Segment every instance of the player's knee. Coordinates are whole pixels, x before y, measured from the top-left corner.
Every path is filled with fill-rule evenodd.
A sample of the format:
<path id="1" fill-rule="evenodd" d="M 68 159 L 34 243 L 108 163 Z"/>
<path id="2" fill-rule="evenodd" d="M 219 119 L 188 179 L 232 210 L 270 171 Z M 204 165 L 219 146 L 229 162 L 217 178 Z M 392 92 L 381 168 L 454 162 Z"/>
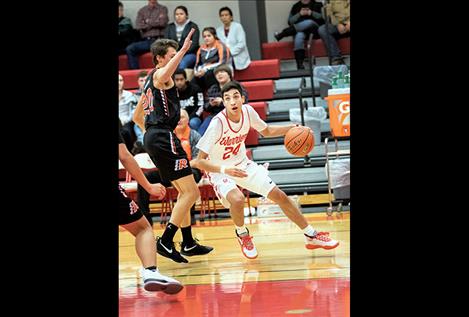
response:
<path id="1" fill-rule="evenodd" d="M 240 194 L 239 195 L 235 195 L 232 197 L 231 198 L 230 202 L 233 207 L 238 208 L 244 208 L 244 203 L 245 199 L 244 195 Z"/>
<path id="2" fill-rule="evenodd" d="M 268 198 L 278 203 L 283 203 L 288 201 L 288 196 L 281 190 L 277 187 L 273 189 L 271 192 Z"/>

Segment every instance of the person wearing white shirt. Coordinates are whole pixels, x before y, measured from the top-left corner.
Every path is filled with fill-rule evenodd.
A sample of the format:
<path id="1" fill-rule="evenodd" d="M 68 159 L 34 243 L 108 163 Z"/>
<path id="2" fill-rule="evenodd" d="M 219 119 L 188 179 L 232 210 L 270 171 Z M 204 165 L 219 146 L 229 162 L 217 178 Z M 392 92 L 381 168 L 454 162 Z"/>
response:
<path id="1" fill-rule="evenodd" d="M 237 22 L 233 21 L 233 15 L 231 9 L 228 7 L 222 7 L 219 11 L 219 15 L 221 22 L 224 24 L 216 29 L 217 37 L 229 48 L 231 53 L 233 57 L 234 69 L 239 70 L 247 69 L 251 62 L 251 61 L 246 41 L 246 37 L 245 32 L 241 24 Z"/>

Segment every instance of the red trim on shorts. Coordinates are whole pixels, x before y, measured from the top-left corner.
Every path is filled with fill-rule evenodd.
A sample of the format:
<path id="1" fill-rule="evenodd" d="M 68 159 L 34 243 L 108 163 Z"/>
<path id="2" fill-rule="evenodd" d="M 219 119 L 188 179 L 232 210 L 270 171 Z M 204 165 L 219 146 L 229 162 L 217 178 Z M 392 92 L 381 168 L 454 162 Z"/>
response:
<path id="1" fill-rule="evenodd" d="M 169 133 L 170 135 L 170 139 L 171 149 L 174 154 L 178 155 L 177 150 L 176 152 L 176 147 L 174 141 L 174 139 L 173 139 L 171 131 Z"/>

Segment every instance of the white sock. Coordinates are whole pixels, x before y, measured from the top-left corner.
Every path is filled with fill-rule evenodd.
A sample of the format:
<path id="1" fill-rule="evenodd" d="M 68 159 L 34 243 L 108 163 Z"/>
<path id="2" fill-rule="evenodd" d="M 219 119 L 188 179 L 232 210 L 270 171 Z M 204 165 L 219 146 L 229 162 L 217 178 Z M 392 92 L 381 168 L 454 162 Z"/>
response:
<path id="1" fill-rule="evenodd" d="M 247 233 L 247 229 L 244 224 L 243 226 L 239 227 L 235 225 L 237 234 L 240 235 L 244 233 Z"/>
<path id="2" fill-rule="evenodd" d="M 308 235 L 306 236 L 314 237 L 316 234 L 316 230 L 315 230 L 310 226 L 312 225 L 308 225 L 307 227 L 303 229 L 304 234 Z"/>

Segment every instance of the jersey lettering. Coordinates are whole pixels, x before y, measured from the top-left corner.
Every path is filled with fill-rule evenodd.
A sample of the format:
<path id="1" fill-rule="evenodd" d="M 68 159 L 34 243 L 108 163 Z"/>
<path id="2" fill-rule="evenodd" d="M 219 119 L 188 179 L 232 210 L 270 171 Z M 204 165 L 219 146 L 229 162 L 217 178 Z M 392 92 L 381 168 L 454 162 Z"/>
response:
<path id="1" fill-rule="evenodd" d="M 180 159 L 175 161 L 175 168 L 174 170 L 176 171 L 181 170 L 188 167 L 188 163 L 186 159 Z"/>
<path id="2" fill-rule="evenodd" d="M 232 146 L 226 147 L 225 146 L 225 151 L 223 155 L 223 160 L 224 160 L 228 159 L 231 155 L 231 152 L 233 155 L 237 155 L 239 151 L 241 144 L 239 144 L 235 147 L 230 147 Z"/>
<path id="3" fill-rule="evenodd" d="M 153 96 L 151 88 L 148 88 L 145 95 L 143 95 L 142 105 L 144 110 L 145 115 L 149 115 L 154 109 L 153 104 Z"/>

